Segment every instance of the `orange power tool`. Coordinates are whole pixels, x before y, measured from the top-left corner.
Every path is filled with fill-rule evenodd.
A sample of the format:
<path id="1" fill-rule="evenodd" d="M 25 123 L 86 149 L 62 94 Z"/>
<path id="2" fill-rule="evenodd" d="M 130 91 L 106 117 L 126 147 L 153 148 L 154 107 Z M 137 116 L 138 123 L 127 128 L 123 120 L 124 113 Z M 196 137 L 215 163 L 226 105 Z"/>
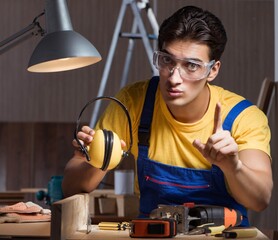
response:
<path id="1" fill-rule="evenodd" d="M 190 225 L 195 227 L 208 223 L 213 223 L 217 226 L 223 225 L 226 227 L 225 228 L 237 226 L 242 222 L 242 213 L 234 209 L 230 209 L 226 207 L 209 205 L 196 205 L 192 208 L 189 208 L 189 215 L 190 217 L 194 217 L 196 218 L 190 221 Z"/>
<path id="2" fill-rule="evenodd" d="M 153 210 L 150 215 L 151 218 L 174 218 L 177 222 L 177 232 L 179 233 L 186 234 L 190 231 L 202 225 L 211 223 L 215 226 L 225 226 L 225 228 L 237 226 L 241 224 L 242 220 L 242 213 L 234 209 L 230 209 L 226 207 L 214 205 L 199 205 L 192 203 L 186 203 L 182 205 L 159 205 L 158 208 Z"/>

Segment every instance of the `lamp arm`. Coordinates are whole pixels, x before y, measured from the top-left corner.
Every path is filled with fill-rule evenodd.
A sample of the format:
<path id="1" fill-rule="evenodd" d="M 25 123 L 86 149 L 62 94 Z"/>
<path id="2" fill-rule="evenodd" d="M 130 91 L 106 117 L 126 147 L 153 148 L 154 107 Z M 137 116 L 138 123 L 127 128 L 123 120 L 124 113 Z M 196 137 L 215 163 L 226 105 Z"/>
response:
<path id="1" fill-rule="evenodd" d="M 38 23 L 38 18 L 44 14 L 44 12 L 43 12 L 37 16 L 33 21 L 33 22 L 26 27 L 12 35 L 4 40 L 0 42 L 0 55 L 24 40 L 34 35 L 39 35 L 43 36 L 45 34 L 45 30 L 41 27 L 39 21 Z M 30 32 L 31 32 L 31 34 L 27 34 Z"/>

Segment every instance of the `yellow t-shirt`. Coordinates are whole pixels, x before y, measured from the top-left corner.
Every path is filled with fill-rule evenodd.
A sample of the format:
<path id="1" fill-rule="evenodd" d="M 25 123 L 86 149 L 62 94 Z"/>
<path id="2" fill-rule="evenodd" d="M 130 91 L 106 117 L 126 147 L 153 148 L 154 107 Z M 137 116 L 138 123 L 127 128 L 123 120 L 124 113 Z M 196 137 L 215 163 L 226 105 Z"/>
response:
<path id="1" fill-rule="evenodd" d="M 162 98 L 159 88 L 157 90 L 152 122 L 149 152 L 149 158 L 162 163 L 176 166 L 201 169 L 209 169 L 211 165 L 199 152 L 191 143 L 196 139 L 200 139 L 204 144 L 212 134 L 214 123 L 214 117 L 215 107 L 217 102 L 221 102 L 221 113 L 223 122 L 228 113 L 234 105 L 245 98 L 217 86 L 208 84 L 211 96 L 209 106 L 204 116 L 197 122 L 188 124 L 176 121 L 172 116 Z M 268 124 L 268 120 L 264 113 L 254 105 L 244 110 L 234 121 L 231 133 L 238 145 L 239 151 L 246 149 L 258 149 L 264 151 L 270 156 L 270 130 Z M 138 155 L 138 129 L 142 110 L 149 81 L 135 83 L 126 87 L 119 92 L 116 97 L 127 107 L 132 121 L 133 145 L 131 151 L 136 160 Z M 124 112 L 116 103 L 111 102 L 98 123 L 97 128 L 103 128 L 114 131 L 122 139 L 129 145 L 130 139 L 128 122 Z"/>

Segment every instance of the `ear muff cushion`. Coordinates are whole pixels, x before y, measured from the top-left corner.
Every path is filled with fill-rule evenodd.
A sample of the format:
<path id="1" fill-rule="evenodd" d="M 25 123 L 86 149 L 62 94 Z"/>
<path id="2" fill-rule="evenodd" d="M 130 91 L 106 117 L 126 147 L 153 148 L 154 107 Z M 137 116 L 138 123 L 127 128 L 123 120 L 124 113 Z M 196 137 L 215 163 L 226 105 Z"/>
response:
<path id="1" fill-rule="evenodd" d="M 114 139 L 113 134 L 111 131 L 108 131 L 104 129 L 103 131 L 105 144 L 104 153 L 103 166 L 102 164 L 101 170 L 106 170 L 108 167 L 110 163 L 111 156 L 113 148 Z"/>
<path id="2" fill-rule="evenodd" d="M 115 168 L 119 163 L 121 161 L 123 152 L 121 147 L 121 143 L 119 138 L 117 134 L 111 131 L 105 130 L 97 130 L 95 133 L 94 138 L 89 147 L 89 149 L 90 161 L 87 162 L 91 164 L 91 165 L 97 168 L 104 170 L 108 169 L 109 170 Z"/>

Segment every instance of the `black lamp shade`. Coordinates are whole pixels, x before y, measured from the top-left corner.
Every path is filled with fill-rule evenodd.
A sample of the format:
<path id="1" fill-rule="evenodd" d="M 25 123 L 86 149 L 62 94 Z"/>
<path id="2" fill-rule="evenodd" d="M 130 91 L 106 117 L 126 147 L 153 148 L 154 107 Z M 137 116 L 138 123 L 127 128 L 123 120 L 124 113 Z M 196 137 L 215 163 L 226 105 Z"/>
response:
<path id="1" fill-rule="evenodd" d="M 35 49 L 30 59 L 28 66 L 28 71 L 33 72 L 54 72 L 70 70 L 79 68 L 87 66 L 95 63 L 101 60 L 101 56 L 94 46 L 86 39 L 78 33 L 72 30 L 66 31 L 58 31 L 47 34 L 39 43 Z"/>
<path id="2" fill-rule="evenodd" d="M 27 70 L 31 72 L 54 72 L 71 70 L 87 66 L 95 63 L 101 60 L 101 56 L 94 46 L 86 39 L 81 35 L 73 30 L 69 14 L 66 0 L 46 0 L 46 7 L 45 11 L 46 17 L 47 34 L 45 36 L 39 43 L 35 49 L 29 61 Z"/>

